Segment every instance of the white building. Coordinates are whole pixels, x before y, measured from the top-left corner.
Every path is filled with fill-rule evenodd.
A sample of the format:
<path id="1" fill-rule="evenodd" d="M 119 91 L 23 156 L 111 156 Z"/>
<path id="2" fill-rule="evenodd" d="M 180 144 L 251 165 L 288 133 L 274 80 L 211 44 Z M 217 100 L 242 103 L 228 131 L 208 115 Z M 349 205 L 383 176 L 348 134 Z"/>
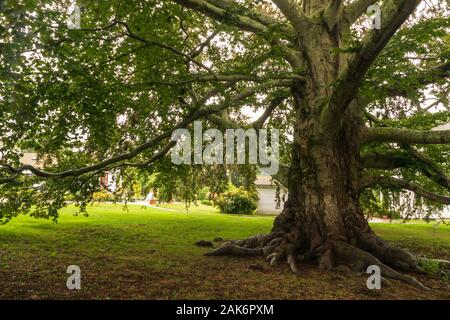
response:
<path id="1" fill-rule="evenodd" d="M 255 184 L 259 199 L 257 204 L 257 208 L 256 213 L 262 215 L 277 215 L 282 211 L 283 207 L 283 203 L 281 203 L 280 208 L 276 208 L 276 192 L 277 188 L 276 184 L 272 180 L 272 176 L 258 175 L 256 179 Z M 287 199 L 287 189 L 280 185 L 280 198 L 283 199 L 283 198 Z"/>

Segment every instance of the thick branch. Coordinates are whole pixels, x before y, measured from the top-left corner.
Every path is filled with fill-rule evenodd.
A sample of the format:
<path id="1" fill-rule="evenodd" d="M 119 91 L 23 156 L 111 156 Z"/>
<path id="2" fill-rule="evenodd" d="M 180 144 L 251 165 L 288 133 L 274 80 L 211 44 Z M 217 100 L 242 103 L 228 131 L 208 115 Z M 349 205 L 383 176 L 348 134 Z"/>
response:
<path id="1" fill-rule="evenodd" d="M 372 186 L 377 185 L 398 188 L 408 190 L 413 192 L 417 195 L 436 202 L 444 204 L 450 204 L 450 197 L 434 193 L 427 190 L 417 184 L 409 182 L 399 179 L 388 177 L 381 176 L 379 177 L 372 177 L 366 180 L 361 186 L 363 189 Z"/>
<path id="2" fill-rule="evenodd" d="M 131 87 L 136 86 L 144 86 L 142 85 L 152 86 L 156 85 L 161 86 L 181 86 L 189 84 L 196 82 L 236 82 L 240 81 L 255 82 L 259 83 L 264 82 L 270 80 L 285 80 L 280 82 L 280 86 L 285 86 L 289 87 L 293 85 L 295 80 L 303 80 L 302 76 L 292 75 L 281 75 L 270 77 L 259 77 L 255 75 L 247 74 L 223 74 L 211 73 L 209 74 L 192 74 L 191 78 L 184 80 L 176 81 L 150 80 L 143 82 L 128 84 L 127 86 Z"/>
<path id="3" fill-rule="evenodd" d="M 373 128 L 364 128 L 362 135 L 362 143 L 375 142 L 393 142 L 411 144 L 446 144 L 450 143 L 450 130 L 436 131 L 431 131 L 408 129 L 404 129 L 384 127 L 377 127 Z"/>
<path id="4" fill-rule="evenodd" d="M 409 145 L 407 145 L 410 149 L 408 154 L 404 154 L 393 152 L 384 154 L 376 153 L 371 153 L 367 154 L 361 159 L 362 165 L 365 168 L 389 170 L 389 169 L 404 168 L 408 168 L 420 171 L 428 178 L 450 191 L 450 180 L 441 169 L 434 163 L 422 155 Z"/>
<path id="5" fill-rule="evenodd" d="M 405 154 L 401 154 L 397 152 L 386 153 L 380 154 L 382 153 L 373 152 L 375 153 L 369 153 L 362 157 L 361 160 L 362 165 L 364 168 L 381 169 L 392 169 L 404 167 L 412 167 L 413 165 L 410 157 Z"/>
<path id="6" fill-rule="evenodd" d="M 368 168 L 389 169 L 404 167 L 418 169 L 427 177 L 450 191 L 450 180 L 442 169 L 435 163 L 418 151 L 413 146 L 401 142 L 400 147 L 407 152 L 407 155 L 400 154 L 382 155 L 376 156 L 372 155 L 368 155 L 363 159 L 363 166 Z M 381 127 L 389 127 L 379 119 L 369 113 L 366 113 L 366 117 L 371 121 Z"/>
<path id="7" fill-rule="evenodd" d="M 243 31 L 248 31 L 256 34 L 266 40 L 272 45 L 280 50 L 288 62 L 295 68 L 299 68 L 302 66 L 302 62 L 297 53 L 284 44 L 281 40 L 275 37 L 269 32 L 270 28 L 261 22 L 261 17 L 265 16 L 261 14 L 256 14 L 258 19 L 254 20 L 247 16 L 239 15 L 228 11 L 218 4 L 218 1 L 194 0 L 173 0 L 183 6 L 200 12 L 213 19 L 228 25 L 236 27 Z M 289 34 L 287 38 L 292 38 Z"/>
<path id="8" fill-rule="evenodd" d="M 276 97 L 270 102 L 268 106 L 260 117 L 256 120 L 254 122 L 252 125 L 255 129 L 261 129 L 264 124 L 267 120 L 272 114 L 275 109 L 287 98 L 290 96 L 291 90 L 287 89 L 284 90 L 279 92 L 278 92 Z"/>
<path id="9" fill-rule="evenodd" d="M 267 87 L 279 85 L 279 82 L 269 81 L 269 82 L 250 88 L 246 88 L 223 103 L 218 105 L 206 106 L 196 109 L 188 116 L 173 127 L 172 129 L 158 135 L 137 147 L 128 153 L 113 157 L 109 159 L 96 164 L 77 169 L 56 173 L 43 171 L 30 165 L 25 165 L 17 169 L 5 163 L 0 163 L 0 167 L 2 167 L 9 171 L 12 175 L 9 177 L 0 179 L 0 184 L 12 182 L 17 178 L 17 176 L 28 170 L 38 177 L 45 178 L 51 178 L 56 179 L 65 178 L 71 176 L 79 176 L 87 173 L 104 169 L 113 164 L 132 159 L 144 151 L 152 147 L 157 145 L 164 140 L 170 137 L 173 131 L 180 128 L 184 128 L 194 121 L 202 117 L 205 117 L 227 108 L 233 103 L 240 101 L 254 94 L 260 90 Z"/>
<path id="10" fill-rule="evenodd" d="M 306 18 L 298 2 L 290 0 L 272 0 L 291 24 L 297 33 L 298 34 L 304 33 L 308 25 Z"/>
<path id="11" fill-rule="evenodd" d="M 341 78 L 333 93 L 331 100 L 331 113 L 328 117 L 331 119 L 340 114 L 346 109 L 349 104 L 355 97 L 365 74 L 374 61 L 395 33 L 408 18 L 412 13 L 420 2 L 420 0 L 407 0 L 397 1 L 392 0 L 384 2 L 381 13 L 381 30 L 374 29 L 364 38 L 362 47 L 355 55 L 350 63 L 346 72 Z"/>
<path id="12" fill-rule="evenodd" d="M 239 5 L 239 4 L 229 0 L 208 0 L 208 2 L 222 9 L 229 9 L 234 6 L 238 6 L 241 12 L 245 9 L 245 15 L 251 19 L 255 20 L 255 21 L 259 22 L 267 27 L 275 27 L 279 30 L 286 35 L 293 34 L 296 32 L 287 25 L 281 24 L 282 22 L 268 15 L 262 13 L 255 10 L 249 9 Z"/>
<path id="13" fill-rule="evenodd" d="M 416 160 L 417 166 L 422 173 L 427 177 L 445 188 L 450 191 L 450 180 L 447 176 L 437 164 L 427 158 L 410 145 L 406 144 L 401 144 L 401 147 L 405 150 Z"/>
<path id="14" fill-rule="evenodd" d="M 203 0 L 173 0 L 184 7 L 192 9 L 200 12 L 214 19 L 239 28 L 245 31 L 249 31 L 254 33 L 267 32 L 267 26 L 258 21 L 252 19 L 246 16 L 234 14 L 231 16 L 229 12 L 225 9 L 217 5 L 217 3 L 213 4 L 209 1 Z"/>
<path id="15" fill-rule="evenodd" d="M 355 0 L 344 8 L 344 19 L 347 21 L 349 25 L 351 25 L 362 15 L 367 12 L 367 10 L 371 5 L 375 4 L 378 0 Z"/>

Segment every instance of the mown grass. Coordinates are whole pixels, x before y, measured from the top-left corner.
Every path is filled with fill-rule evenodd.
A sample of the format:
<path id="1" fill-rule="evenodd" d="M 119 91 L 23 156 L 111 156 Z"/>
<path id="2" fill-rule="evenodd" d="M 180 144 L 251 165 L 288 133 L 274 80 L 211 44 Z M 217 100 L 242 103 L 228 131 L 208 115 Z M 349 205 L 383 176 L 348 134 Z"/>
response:
<path id="1" fill-rule="evenodd" d="M 93 206 L 89 211 L 89 217 L 74 216 L 76 210 L 73 206 L 62 210 L 58 223 L 26 217 L 18 217 L 6 225 L 0 227 L 0 298 L 38 299 L 42 298 L 63 299 L 69 298 L 96 299 L 231 299 L 236 298 L 247 299 L 264 299 L 379 298 L 447 298 L 449 286 L 440 280 L 424 276 L 423 280 L 437 288 L 437 293 L 419 292 L 415 289 L 396 282 L 391 283 L 389 289 L 376 292 L 367 290 L 364 275 L 343 277 L 334 273 L 320 272 L 314 265 L 301 265 L 302 274 L 299 278 L 289 273 L 285 266 L 270 268 L 260 258 L 241 259 L 226 257 L 206 257 L 202 254 L 211 249 L 199 247 L 193 244 L 199 239 L 212 240 L 217 237 L 225 239 L 238 239 L 270 231 L 274 217 L 258 216 L 224 215 L 209 207 L 204 206 L 194 207 L 187 213 L 182 205 L 164 206 L 173 210 L 155 209 L 131 205 L 125 210 L 122 205 L 103 204 Z M 450 258 L 450 227 L 441 225 L 436 228 L 433 224 L 417 223 L 403 224 L 372 224 L 376 232 L 386 239 L 422 255 Z M 66 286 L 66 267 L 73 264 L 79 265 L 82 271 L 82 290 L 68 290 Z M 248 267 L 259 263 L 264 270 L 258 271 Z"/>

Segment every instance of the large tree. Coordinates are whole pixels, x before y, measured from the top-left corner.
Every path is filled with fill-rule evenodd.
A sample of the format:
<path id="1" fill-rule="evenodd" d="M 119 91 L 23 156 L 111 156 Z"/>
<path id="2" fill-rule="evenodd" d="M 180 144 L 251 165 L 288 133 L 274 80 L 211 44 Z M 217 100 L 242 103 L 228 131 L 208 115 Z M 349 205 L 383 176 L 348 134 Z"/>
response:
<path id="1" fill-rule="evenodd" d="M 421 286 L 415 279 L 397 271 L 418 271 L 417 259 L 413 255 L 382 240 L 370 228 L 361 209 L 361 199 L 370 189 L 383 187 L 409 190 L 431 201 L 450 204 L 450 181 L 447 177 L 450 131 L 430 131 L 432 127 L 449 121 L 449 112 L 432 112 L 435 107 L 448 108 L 448 83 L 450 50 L 448 8 L 443 0 L 427 3 L 416 0 L 279 0 L 265 1 L 201 0 L 81 1 L 81 29 L 68 29 L 65 23 L 68 1 L 17 1 L 2 3 L 0 19 L 2 26 L 1 110 L 0 216 L 4 222 L 21 213 L 56 218 L 58 209 L 67 204 L 68 195 L 84 210 L 98 186 L 98 178 L 105 171 L 118 170 L 125 179 L 135 171 L 160 172 L 171 166 L 167 154 L 174 145 L 169 138 L 176 128 L 189 128 L 196 119 L 218 128 L 261 128 L 266 124 L 280 129 L 284 135 L 281 159 L 284 163 L 275 178 L 289 188 L 289 196 L 270 233 L 228 243 L 210 254 L 262 255 L 273 265 L 285 260 L 296 273 L 299 260 L 314 260 L 324 270 L 344 265 L 358 272 L 373 264 L 381 266 L 383 275 Z M 373 30 L 364 26 L 367 8 L 375 3 L 381 7 L 381 27 Z M 20 150 L 34 149 L 42 159 L 43 167 L 19 166 Z M 263 109 L 262 116 L 250 123 L 242 110 L 250 107 Z M 179 167 L 177 174 L 190 169 Z"/>

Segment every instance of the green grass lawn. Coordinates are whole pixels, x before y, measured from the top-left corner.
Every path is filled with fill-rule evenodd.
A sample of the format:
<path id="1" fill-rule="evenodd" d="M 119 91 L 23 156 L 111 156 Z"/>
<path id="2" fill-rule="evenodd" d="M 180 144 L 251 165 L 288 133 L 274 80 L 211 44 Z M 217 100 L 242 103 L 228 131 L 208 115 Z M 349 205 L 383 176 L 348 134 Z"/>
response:
<path id="1" fill-rule="evenodd" d="M 171 211 L 130 205 L 126 211 L 122 205 L 93 205 L 89 212 L 89 217 L 74 216 L 76 210 L 73 206 L 64 209 L 57 224 L 24 216 L 16 218 L 6 225 L 0 227 L 0 298 L 41 299 L 196 299 L 354 299 L 448 298 L 449 286 L 444 280 L 420 275 L 421 280 L 438 290 L 431 292 L 423 292 L 392 280 L 380 291 L 369 291 L 365 285 L 367 275 L 353 275 L 346 277 L 335 273 L 319 271 L 314 265 L 306 264 L 300 266 L 302 275 L 297 277 L 289 272 L 286 266 L 270 267 L 260 258 L 207 257 L 202 254 L 211 249 L 198 247 L 194 244 L 198 239 L 211 240 L 217 237 L 225 239 L 240 239 L 256 234 L 269 232 L 274 217 L 258 216 L 224 215 L 207 206 L 192 207 L 188 214 L 182 205 L 170 205 Z M 436 228 L 432 224 L 418 223 L 372 224 L 373 229 L 382 237 L 421 255 L 450 259 L 450 227 L 442 225 Z M 70 265 L 79 265 L 82 273 L 82 290 L 68 290 L 66 286 L 66 268 Z M 264 270 L 254 270 L 248 266 L 260 264 Z"/>

